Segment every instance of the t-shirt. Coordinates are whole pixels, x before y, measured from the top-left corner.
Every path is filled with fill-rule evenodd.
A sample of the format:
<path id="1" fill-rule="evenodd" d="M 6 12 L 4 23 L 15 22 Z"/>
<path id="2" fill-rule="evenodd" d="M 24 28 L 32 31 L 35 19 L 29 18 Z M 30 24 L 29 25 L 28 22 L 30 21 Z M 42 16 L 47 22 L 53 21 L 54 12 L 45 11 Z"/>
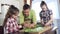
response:
<path id="1" fill-rule="evenodd" d="M 5 26 L 6 33 L 8 33 L 17 32 L 19 29 L 19 27 L 17 23 L 17 22 L 18 21 L 13 18 L 8 18 L 7 22 Z"/>
<path id="2" fill-rule="evenodd" d="M 36 23 L 36 16 L 34 11 L 32 10 L 30 10 L 29 15 L 30 16 L 26 17 L 32 20 L 32 22 Z M 23 24 L 24 23 L 25 15 L 24 17 L 23 12 L 24 11 L 20 12 L 20 24 Z"/>
<path id="3" fill-rule="evenodd" d="M 43 22 L 46 24 L 51 18 L 49 17 L 52 15 L 52 11 L 50 10 L 46 10 L 48 11 L 41 11 L 39 15 L 42 20 L 43 18 Z"/>

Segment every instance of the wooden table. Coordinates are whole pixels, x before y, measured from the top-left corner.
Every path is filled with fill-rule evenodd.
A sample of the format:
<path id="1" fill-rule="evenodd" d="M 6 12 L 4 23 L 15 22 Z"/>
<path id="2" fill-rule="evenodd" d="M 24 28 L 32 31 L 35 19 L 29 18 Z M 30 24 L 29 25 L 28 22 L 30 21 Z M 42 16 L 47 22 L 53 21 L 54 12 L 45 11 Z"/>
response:
<path id="1" fill-rule="evenodd" d="M 32 32 L 29 34 L 42 34 L 46 32 L 47 31 L 51 30 L 53 28 L 50 26 L 46 26 L 48 27 L 43 27 L 43 30 L 39 32 Z M 22 30 L 18 31 L 21 32 L 25 32 Z"/>
<path id="2" fill-rule="evenodd" d="M 45 33 L 47 31 L 51 30 L 53 28 L 50 26 L 46 26 L 48 27 L 44 27 L 44 30 L 38 33 L 40 34 Z"/>

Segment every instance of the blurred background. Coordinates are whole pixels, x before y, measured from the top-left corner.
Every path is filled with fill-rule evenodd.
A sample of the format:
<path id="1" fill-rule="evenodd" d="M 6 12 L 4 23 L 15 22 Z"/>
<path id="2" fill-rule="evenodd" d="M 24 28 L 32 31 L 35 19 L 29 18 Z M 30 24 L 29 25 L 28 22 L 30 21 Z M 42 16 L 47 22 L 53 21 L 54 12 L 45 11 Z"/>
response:
<path id="1" fill-rule="evenodd" d="M 0 29 L 1 29 L 5 16 L 6 13 L 9 7 L 9 5 L 13 5 L 16 6 L 21 12 L 23 9 L 22 10 L 23 6 L 23 5 L 27 3 L 28 4 L 32 7 L 30 8 L 34 10 L 36 14 L 37 22 L 41 21 L 40 20 L 39 13 L 41 11 L 40 4 L 42 0 L 5 0 L 0 0 L 0 27 L 1 25 Z M 60 32 L 60 0 L 43 0 L 44 1 L 47 3 L 49 9 L 52 10 L 53 14 L 53 17 L 54 21 L 53 19 L 54 27 L 55 27 L 59 28 L 56 30 L 57 34 L 59 34 Z"/>

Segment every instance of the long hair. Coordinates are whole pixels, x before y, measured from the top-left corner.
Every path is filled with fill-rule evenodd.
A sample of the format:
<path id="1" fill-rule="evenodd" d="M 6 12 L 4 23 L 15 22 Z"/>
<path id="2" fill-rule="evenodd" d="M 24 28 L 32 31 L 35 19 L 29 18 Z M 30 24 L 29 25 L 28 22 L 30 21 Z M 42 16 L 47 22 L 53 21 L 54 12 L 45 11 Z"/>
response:
<path id="1" fill-rule="evenodd" d="M 48 10 L 48 7 L 45 1 L 41 1 L 40 7 L 42 7 L 44 4 Z"/>
<path id="2" fill-rule="evenodd" d="M 7 14 L 5 16 L 4 23 L 3 21 L 3 25 L 4 27 L 6 23 L 8 19 L 8 18 L 12 17 L 11 16 L 16 14 L 16 12 L 19 12 L 18 8 L 14 7 L 16 6 L 11 5 L 8 10 Z"/>

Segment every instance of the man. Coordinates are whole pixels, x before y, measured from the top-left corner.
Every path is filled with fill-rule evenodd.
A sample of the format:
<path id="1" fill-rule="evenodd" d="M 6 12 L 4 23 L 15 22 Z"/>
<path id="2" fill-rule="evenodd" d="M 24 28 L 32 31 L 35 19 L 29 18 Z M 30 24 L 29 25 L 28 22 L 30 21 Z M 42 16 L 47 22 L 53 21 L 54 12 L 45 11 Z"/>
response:
<path id="1" fill-rule="evenodd" d="M 35 12 L 32 10 L 31 10 L 29 5 L 27 4 L 26 3 L 23 7 L 23 11 L 21 12 L 20 13 L 20 24 L 23 24 L 24 26 L 29 28 L 30 27 L 34 27 L 34 26 L 36 23 L 36 19 Z M 26 20 L 28 21 L 29 20 L 32 22 L 27 24 L 26 21 Z"/>

